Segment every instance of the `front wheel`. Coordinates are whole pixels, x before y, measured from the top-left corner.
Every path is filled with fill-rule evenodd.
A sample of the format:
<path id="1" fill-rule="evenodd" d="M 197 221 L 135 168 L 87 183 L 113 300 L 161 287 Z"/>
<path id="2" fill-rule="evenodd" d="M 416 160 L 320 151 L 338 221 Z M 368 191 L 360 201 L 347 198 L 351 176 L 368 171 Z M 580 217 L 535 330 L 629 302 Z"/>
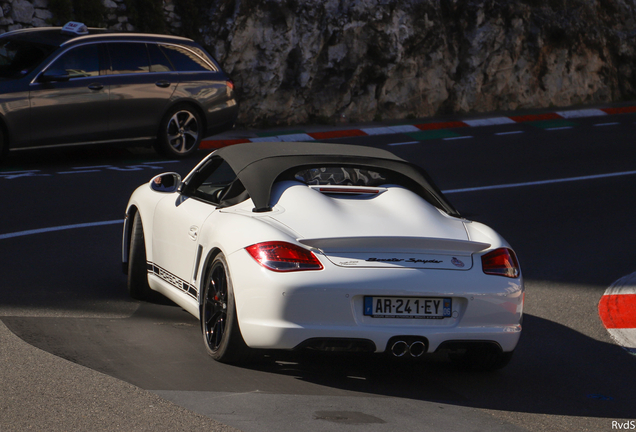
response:
<path id="1" fill-rule="evenodd" d="M 248 361 L 250 357 L 250 350 L 245 343 L 241 334 L 237 317 L 233 288 L 228 269 L 227 263 L 223 255 L 219 254 L 214 259 L 209 267 L 204 282 L 203 302 L 201 310 L 201 322 L 204 344 L 209 355 L 219 362 L 234 364 Z"/>
<path id="2" fill-rule="evenodd" d="M 188 105 L 178 105 L 167 112 L 162 120 L 155 147 L 158 152 L 168 157 L 183 158 L 192 155 L 198 148 L 203 137 L 203 123 L 199 114 L 195 109 Z"/>
<path id="3" fill-rule="evenodd" d="M 129 248 L 129 253 L 128 276 L 127 283 L 129 294 L 132 298 L 139 300 L 150 300 L 154 298 L 154 291 L 149 287 L 148 280 L 146 254 L 143 226 L 139 212 L 134 215 L 132 226 L 131 238 Z"/>

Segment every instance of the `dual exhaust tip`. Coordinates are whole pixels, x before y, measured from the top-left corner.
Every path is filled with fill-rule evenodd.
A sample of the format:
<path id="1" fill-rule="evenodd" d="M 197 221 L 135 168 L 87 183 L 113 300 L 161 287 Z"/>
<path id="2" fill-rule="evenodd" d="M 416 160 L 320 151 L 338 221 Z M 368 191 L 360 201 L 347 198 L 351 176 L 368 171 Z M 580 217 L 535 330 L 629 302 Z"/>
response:
<path id="1" fill-rule="evenodd" d="M 399 340 L 390 345 L 390 351 L 393 356 L 398 358 L 406 356 L 407 354 L 414 358 L 417 358 L 423 355 L 427 350 L 427 345 L 423 341 L 417 340 L 413 342 L 407 342 L 403 340 Z"/>

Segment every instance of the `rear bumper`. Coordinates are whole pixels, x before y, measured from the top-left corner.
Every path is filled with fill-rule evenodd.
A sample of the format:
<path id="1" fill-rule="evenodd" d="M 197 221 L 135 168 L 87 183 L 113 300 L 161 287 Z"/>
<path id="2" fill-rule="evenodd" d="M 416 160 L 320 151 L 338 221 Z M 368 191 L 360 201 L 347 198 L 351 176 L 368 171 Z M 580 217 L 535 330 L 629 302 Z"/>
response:
<path id="1" fill-rule="evenodd" d="M 287 273 L 275 273 L 261 267 L 242 249 L 228 257 L 234 289 L 240 329 L 246 343 L 252 348 L 293 349 L 313 338 L 362 339 L 372 341 L 376 352 L 385 351 L 389 340 L 397 336 L 423 337 L 427 340 L 428 352 L 434 352 L 442 343 L 450 341 L 476 341 L 497 343 L 504 352 L 513 351 L 520 337 L 523 302 L 523 280 L 484 275 L 479 267 L 469 271 L 417 269 L 343 268 L 335 266 L 320 255 L 325 270 Z M 433 297 L 449 297 L 453 298 L 452 317 L 442 319 L 374 318 L 363 314 L 364 296 L 376 296 Z"/>

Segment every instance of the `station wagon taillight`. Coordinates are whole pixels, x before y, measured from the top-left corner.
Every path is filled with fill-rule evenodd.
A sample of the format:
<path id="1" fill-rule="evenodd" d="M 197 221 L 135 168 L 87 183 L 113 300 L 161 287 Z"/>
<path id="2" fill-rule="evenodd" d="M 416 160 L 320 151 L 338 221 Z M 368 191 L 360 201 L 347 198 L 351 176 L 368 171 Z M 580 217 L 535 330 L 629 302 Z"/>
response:
<path id="1" fill-rule="evenodd" d="M 514 251 L 508 248 L 498 248 L 486 254 L 481 257 L 483 270 L 485 274 L 503 276 L 513 278 L 517 278 L 520 273 L 519 265 Z"/>
<path id="2" fill-rule="evenodd" d="M 289 243 L 277 241 L 272 241 L 255 244 L 245 248 L 250 255 L 261 265 L 270 270 L 278 272 L 285 272 L 311 270 L 320 270 L 324 268 L 315 255 L 311 251 L 296 245 Z"/>

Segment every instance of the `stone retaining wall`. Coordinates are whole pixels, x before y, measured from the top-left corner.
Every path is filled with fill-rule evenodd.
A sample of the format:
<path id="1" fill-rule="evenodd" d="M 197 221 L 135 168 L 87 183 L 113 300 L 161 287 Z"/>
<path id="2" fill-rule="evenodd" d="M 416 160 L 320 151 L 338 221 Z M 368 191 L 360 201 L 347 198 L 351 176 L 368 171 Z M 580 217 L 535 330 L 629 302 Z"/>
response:
<path id="1" fill-rule="evenodd" d="M 241 100 L 240 122 L 247 125 L 292 124 L 309 122 L 362 121 L 430 116 L 445 113 L 509 110 L 596 103 L 633 99 L 636 91 L 636 77 L 633 72 L 636 63 L 634 7 L 632 0 L 527 0 L 522 2 L 439 0 L 212 0 L 201 13 L 201 26 L 195 30 L 198 41 L 209 49 L 235 81 Z M 52 19 L 45 0 L 13 0 L 1 3 L 0 29 L 9 30 L 24 27 L 49 25 Z M 124 0 L 102 0 L 106 10 L 103 24 L 110 28 L 132 31 L 136 28 L 128 17 Z M 182 23 L 172 0 L 164 0 L 163 13 L 168 31 L 178 35 L 192 24 Z"/>

